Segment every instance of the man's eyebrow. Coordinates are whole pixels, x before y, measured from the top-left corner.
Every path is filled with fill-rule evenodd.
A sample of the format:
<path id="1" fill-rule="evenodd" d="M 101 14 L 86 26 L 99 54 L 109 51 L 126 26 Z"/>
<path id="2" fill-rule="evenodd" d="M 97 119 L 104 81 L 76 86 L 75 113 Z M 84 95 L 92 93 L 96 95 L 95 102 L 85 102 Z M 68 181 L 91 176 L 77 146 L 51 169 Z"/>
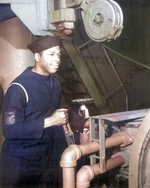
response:
<path id="1" fill-rule="evenodd" d="M 47 51 L 50 52 L 55 53 L 55 51 L 51 50 Z"/>
<path id="2" fill-rule="evenodd" d="M 56 52 L 55 50 L 49 50 L 48 53 L 62 53 L 60 51 Z"/>

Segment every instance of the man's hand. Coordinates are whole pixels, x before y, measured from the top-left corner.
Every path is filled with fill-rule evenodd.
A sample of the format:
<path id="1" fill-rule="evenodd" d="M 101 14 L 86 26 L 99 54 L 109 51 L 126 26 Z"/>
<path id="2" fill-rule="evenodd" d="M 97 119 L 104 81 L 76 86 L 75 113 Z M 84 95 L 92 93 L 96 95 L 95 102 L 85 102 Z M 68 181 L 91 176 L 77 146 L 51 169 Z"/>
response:
<path id="1" fill-rule="evenodd" d="M 45 119 L 44 124 L 44 128 L 50 127 L 53 126 L 58 126 L 66 124 L 68 121 L 68 113 L 67 109 L 57 109 L 52 115 L 46 118 Z"/>

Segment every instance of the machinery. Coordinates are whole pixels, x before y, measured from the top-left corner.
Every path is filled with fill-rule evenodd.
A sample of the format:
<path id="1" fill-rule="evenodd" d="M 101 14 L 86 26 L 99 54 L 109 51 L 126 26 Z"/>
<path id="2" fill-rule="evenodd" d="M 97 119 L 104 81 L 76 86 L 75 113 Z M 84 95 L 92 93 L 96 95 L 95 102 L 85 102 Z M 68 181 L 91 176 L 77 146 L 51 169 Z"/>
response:
<path id="1" fill-rule="evenodd" d="M 73 32 L 75 30 L 81 15 L 87 35 L 93 40 L 97 42 L 105 41 L 109 41 L 115 39 L 120 36 L 123 26 L 123 14 L 121 9 L 117 2 L 113 0 L 54 0 L 20 0 L 9 0 L 6 2 L 5 0 L 1 0 L 0 4 L 1 3 L 10 3 L 11 9 L 29 29 L 34 35 L 61 35 L 61 37 L 67 39 Z"/>
<path id="2" fill-rule="evenodd" d="M 60 164 L 63 169 L 63 187 L 66 188 L 72 187 L 73 188 L 85 188 L 90 187 L 90 181 L 96 176 L 117 167 L 120 167 L 119 173 L 120 177 L 129 180 L 129 188 L 143 188 L 149 187 L 149 175 L 148 171 L 149 165 L 148 159 L 149 155 L 149 151 L 147 147 L 149 146 L 149 134 L 150 114 L 149 109 L 140 110 L 124 112 L 95 116 L 90 117 L 90 142 L 79 145 L 74 144 L 69 146 L 64 152 L 61 159 Z M 75 172 L 75 166 L 77 165 L 77 161 L 84 155 L 90 155 L 90 166 L 88 165 L 83 166 L 77 173 L 77 178 Z M 106 149 L 116 147 L 114 146 L 119 146 L 119 150 L 113 150 L 109 159 L 106 155 Z"/>
<path id="3" fill-rule="evenodd" d="M 80 104 L 79 108 L 78 113 L 85 118 L 89 118 L 90 122 L 90 127 L 87 132 L 87 130 L 83 130 L 83 133 L 80 133 L 80 141 L 81 145 L 76 145 L 73 143 L 63 152 L 60 164 L 63 169 L 63 187 L 66 188 L 72 187 L 73 188 L 85 188 L 90 187 L 90 181 L 98 175 L 114 169 L 119 168 L 118 174 L 120 179 L 128 181 L 129 188 L 134 188 L 132 187 L 140 188 L 144 188 L 149 186 L 149 161 L 148 163 L 149 155 L 149 139 L 150 109 L 146 109 L 131 111 L 100 115 L 90 117 L 88 109 L 86 105 L 87 102 L 92 100 L 92 98 L 73 99 L 72 102 L 76 102 Z M 90 165 L 84 165 L 75 175 L 75 169 L 77 162 L 81 157 L 86 155 L 90 157 Z"/>
<path id="4" fill-rule="evenodd" d="M 90 117 L 90 130 L 89 139 L 86 139 L 87 142 L 80 145 L 70 144 L 70 137 L 72 137 L 72 133 L 69 126 L 65 127 L 66 135 L 70 146 L 64 151 L 60 164 L 63 169 L 64 188 L 85 187 L 90 187 L 90 181 L 97 175 L 103 173 L 116 167 L 121 167 L 119 171 L 120 176 L 129 179 L 129 188 L 146 188 L 150 187 L 149 176 L 149 161 L 148 163 L 149 155 L 149 138 L 150 134 L 149 130 L 150 120 L 150 114 L 149 109 L 125 112 L 95 116 Z M 14 13 L 35 36 L 52 35 L 60 36 L 64 39 L 69 52 L 70 48 L 70 41 L 80 19 L 82 19 L 86 33 L 90 39 L 96 42 L 110 41 L 118 38 L 122 32 L 123 26 L 123 13 L 118 3 L 113 0 L 6 0 L 1 0 L 0 4 L 10 4 L 11 9 Z M 100 95 L 98 89 L 94 89 L 96 88 L 92 78 L 86 68 L 85 64 L 79 61 L 85 70 L 86 74 L 85 80 L 89 79 L 88 84 L 91 83 L 90 87 L 92 88 L 94 94 L 91 96 L 99 109 L 107 109 L 103 107 L 104 102 L 99 102 Z M 77 175 L 77 181 L 75 184 L 75 168 L 77 161 L 83 155 L 90 155 L 90 165 L 83 166 Z M 106 149 L 111 148 L 119 145 L 119 150 L 113 152 L 109 159 L 106 155 Z M 1 77 L 1 82 L 3 81 L 3 77 Z M 69 130 L 71 134 L 67 135 Z M 74 49 L 73 53 L 78 50 Z M 6 76 L 4 80 L 8 80 Z"/>

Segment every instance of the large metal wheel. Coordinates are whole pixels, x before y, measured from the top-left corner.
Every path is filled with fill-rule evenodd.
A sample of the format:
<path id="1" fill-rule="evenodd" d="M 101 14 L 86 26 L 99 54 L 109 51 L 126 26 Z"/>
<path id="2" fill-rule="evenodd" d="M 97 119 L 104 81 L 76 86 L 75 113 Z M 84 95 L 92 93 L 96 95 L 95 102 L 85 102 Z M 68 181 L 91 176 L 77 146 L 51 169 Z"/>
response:
<path id="1" fill-rule="evenodd" d="M 139 161 L 138 179 L 138 188 L 150 188 L 150 130 L 149 130 L 144 140 L 143 145 L 141 149 L 141 151 Z"/>
<path id="2" fill-rule="evenodd" d="M 83 11 L 82 12 L 83 21 L 86 32 L 89 37 L 93 40 L 97 42 L 100 42 L 115 39 L 120 36 L 123 26 L 122 27 L 123 21 L 123 14 L 119 4 L 112 0 L 97 0 L 87 8 Z"/>
<path id="3" fill-rule="evenodd" d="M 148 112 L 148 113 L 141 124 L 139 128 L 133 143 L 130 157 L 129 170 L 129 188 L 150 188 L 150 159 L 149 161 L 150 157 L 150 112 Z"/>

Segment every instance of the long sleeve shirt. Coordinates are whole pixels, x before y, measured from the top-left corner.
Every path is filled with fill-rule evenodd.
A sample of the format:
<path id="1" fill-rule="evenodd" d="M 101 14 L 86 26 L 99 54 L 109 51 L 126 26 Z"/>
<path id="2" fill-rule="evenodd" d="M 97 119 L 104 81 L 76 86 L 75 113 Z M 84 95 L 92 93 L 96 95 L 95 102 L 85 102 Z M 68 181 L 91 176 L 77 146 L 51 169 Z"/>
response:
<path id="1" fill-rule="evenodd" d="M 32 162 L 32 166 L 39 168 L 39 164 L 41 165 L 49 160 L 54 161 L 59 164 L 61 154 L 66 146 L 66 142 L 65 137 L 62 126 L 54 126 L 44 129 L 44 119 L 52 114 L 59 107 L 61 96 L 61 90 L 60 85 L 56 78 L 51 75 L 47 76 L 40 75 L 31 71 L 31 67 L 28 68 L 18 77 L 11 83 L 6 92 L 4 98 L 2 112 L 2 124 L 3 132 L 5 139 L 2 150 L 1 155 L 5 157 L 6 156 L 14 157 L 20 159 L 24 158 L 31 162 L 23 166 L 25 169 Z M 38 165 L 36 165 L 38 161 Z"/>

